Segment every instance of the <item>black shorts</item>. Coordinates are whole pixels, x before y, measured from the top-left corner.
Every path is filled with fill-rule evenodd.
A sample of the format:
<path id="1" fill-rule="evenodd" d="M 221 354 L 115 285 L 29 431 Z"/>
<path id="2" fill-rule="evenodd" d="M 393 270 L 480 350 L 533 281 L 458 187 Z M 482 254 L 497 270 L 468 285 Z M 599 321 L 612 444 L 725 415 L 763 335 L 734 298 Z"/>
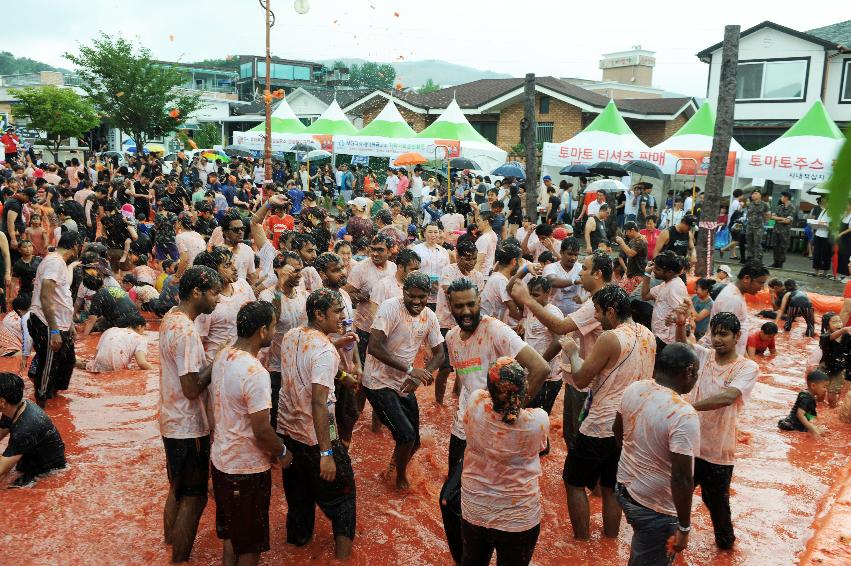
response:
<path id="1" fill-rule="evenodd" d="M 419 410 L 416 395 L 412 392 L 405 396 L 400 396 L 396 391 L 389 388 L 373 389 L 363 388 L 367 398 L 382 423 L 391 431 L 394 441 L 398 444 L 414 443 L 415 448 L 419 446 L 420 441 L 419 428 Z"/>
<path id="2" fill-rule="evenodd" d="M 186 496 L 207 496 L 210 455 L 210 435 L 198 438 L 178 439 L 162 438 L 166 456 L 168 478 L 176 499 Z"/>
<path id="3" fill-rule="evenodd" d="M 569 485 L 575 487 L 585 487 L 589 489 L 594 489 L 598 482 L 604 487 L 615 488 L 619 459 L 621 450 L 617 443 L 615 437 L 599 438 L 587 436 L 580 432 L 577 437 L 575 448 L 567 453 L 563 473 L 563 479 Z"/>
<path id="4" fill-rule="evenodd" d="M 441 328 L 440 331 L 444 339 L 442 346 L 444 354 L 444 359 L 440 368 L 442 370 L 447 370 L 451 371 L 452 367 L 450 363 L 449 354 L 447 344 L 445 338 L 450 329 L 446 328 Z"/>
<path id="5" fill-rule="evenodd" d="M 266 552 L 270 549 L 269 538 L 269 512 L 271 493 L 271 470 L 254 474 L 227 474 L 211 466 L 211 474 L 216 507 L 216 533 L 219 539 L 230 540 L 236 555 Z"/>
<path id="6" fill-rule="evenodd" d="M 535 397 L 527 404 L 527 408 L 543 408 L 549 416 L 560 391 L 563 385 L 562 379 L 558 380 L 548 380 L 544 382 Z"/>

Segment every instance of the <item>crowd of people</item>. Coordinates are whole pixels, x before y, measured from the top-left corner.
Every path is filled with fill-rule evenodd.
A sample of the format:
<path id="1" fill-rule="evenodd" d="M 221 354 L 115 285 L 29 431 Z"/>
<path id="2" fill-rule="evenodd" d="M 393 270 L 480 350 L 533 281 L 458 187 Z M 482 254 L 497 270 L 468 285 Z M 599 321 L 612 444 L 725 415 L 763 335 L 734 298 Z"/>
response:
<path id="1" fill-rule="evenodd" d="M 452 422 L 445 423 L 449 444 L 440 506 L 450 552 L 459 565 L 486 565 L 495 551 L 499 564 L 529 564 L 543 520 L 539 480 L 550 446 L 550 415 L 563 388 L 563 434 L 568 450 L 562 474 L 575 539 L 591 538 L 589 494 L 600 488 L 604 537 L 617 537 L 622 515 L 633 528 L 630 564 L 665 564 L 688 545 L 694 487 L 699 485 L 719 549 L 729 549 L 736 540 L 729 502 L 738 420 L 758 379 L 755 357 L 776 352 L 773 339 L 781 322 L 788 333 L 799 316 L 805 321 L 804 336 L 814 336 L 813 305 L 793 280 L 773 280 L 755 251 L 735 274 L 727 264 L 689 291 L 685 281 L 695 257 L 694 236 L 699 205 L 671 195 L 671 205 L 657 206 L 650 183 L 638 183 L 629 194 L 584 193 L 576 200 L 567 182 L 557 189 L 546 176 L 538 210 L 527 210 L 522 183 L 459 173 L 449 195 L 437 177 L 389 169 L 382 189 L 373 173 L 359 166 L 309 170 L 276 163 L 269 183 L 261 164 L 248 159 L 211 163 L 201 155 L 181 155 L 168 175 L 155 155 L 132 157 L 126 166 L 98 158 L 46 164 L 30 153 L 8 154 L 0 172 L 4 199 L 0 235 L 9 310 L 0 327 L 3 355 L 17 355 L 33 384 L 35 403 L 24 398 L 24 381 L 15 373 L 0 373 L 0 438 L 11 435 L 0 462 L 0 478 L 17 466 L 19 486 L 65 464 L 63 442 L 49 417 L 50 399 L 69 387 L 75 367 L 94 372 L 160 366 L 159 419 L 169 485 L 162 532 L 176 563 L 189 559 L 212 479 L 218 537 L 223 540 L 223 564 L 256 564 L 269 547 L 272 467 L 280 467 L 287 506 L 286 541 L 303 546 L 313 538 L 316 506 L 330 519 L 338 559 L 350 557 L 356 532 L 356 471 L 349 455 L 356 423 L 369 402 L 373 431 L 385 426 L 392 436 L 385 478 L 399 491 L 409 490 L 408 467 L 420 447 L 420 406 L 434 386 L 434 402 L 444 404 L 450 374 L 458 406 Z M 778 427 L 824 433 L 814 422 L 817 403 L 826 395 L 831 409 L 840 403 L 851 340 L 844 318 L 832 314 L 824 318 L 820 346 L 789 416 Z M 746 297 L 770 286 L 776 322 L 759 323 L 748 313 Z M 100 333 L 95 359 L 77 361 L 74 344 L 77 334 Z M 149 325 L 157 323 L 159 360 L 148 361 Z M 771 214 L 754 193 L 748 214 Z M 754 227 L 747 231 L 747 243 L 763 240 Z"/>

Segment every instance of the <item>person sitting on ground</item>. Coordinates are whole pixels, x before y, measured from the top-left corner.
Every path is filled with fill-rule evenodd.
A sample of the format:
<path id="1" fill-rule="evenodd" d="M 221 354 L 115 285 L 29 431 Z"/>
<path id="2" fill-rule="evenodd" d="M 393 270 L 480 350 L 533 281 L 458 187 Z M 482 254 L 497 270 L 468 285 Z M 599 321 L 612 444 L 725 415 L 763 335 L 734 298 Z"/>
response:
<path id="1" fill-rule="evenodd" d="M 0 372 L 0 441 L 9 436 L 8 444 L 0 457 L 0 482 L 4 479 L 13 467 L 22 474 L 12 483 L 17 487 L 23 487 L 31 484 L 39 477 L 51 471 L 65 467 L 65 446 L 59 433 L 48 415 L 35 403 L 23 399 L 24 387 L 23 379 L 17 374 L 6 372 Z"/>
<path id="2" fill-rule="evenodd" d="M 153 300 L 158 299 L 160 295 L 156 290 L 152 284 L 141 281 L 132 274 L 125 274 L 122 280 L 121 285 L 124 290 L 129 296 L 132 301 L 142 310 L 149 310 L 148 303 Z"/>
<path id="3" fill-rule="evenodd" d="M 24 293 L 17 296 L 12 302 L 12 310 L 5 316 L 0 324 L 0 356 L 6 357 L 21 354 L 21 371 L 25 367 L 26 361 L 31 352 L 32 343 L 28 329 L 29 311 L 31 304 L 31 295 Z"/>
<path id="4" fill-rule="evenodd" d="M 127 369 L 134 359 L 140 370 L 150 370 L 154 368 L 147 360 L 148 339 L 145 333 L 146 321 L 139 315 L 129 320 L 127 327 L 113 327 L 106 330 L 99 339 L 95 358 L 88 361 L 81 359 L 77 361 L 77 367 L 93 373 L 98 373 L 116 371 Z"/>
<path id="5" fill-rule="evenodd" d="M 747 346 L 747 356 L 753 360 L 757 355 L 761 356 L 766 355 L 766 350 L 772 356 L 776 355 L 775 337 L 778 332 L 778 326 L 773 322 L 767 322 L 762 325 L 760 329 L 755 331 L 748 337 Z"/>
<path id="6" fill-rule="evenodd" d="M 782 318 L 785 313 L 786 321 L 784 325 L 784 331 L 789 332 L 796 318 L 800 316 L 803 318 L 806 324 L 805 337 L 811 337 L 815 335 L 815 328 L 813 304 L 808 295 L 803 291 L 798 289 L 797 282 L 793 279 L 786 279 L 783 284 L 785 291 L 778 312 L 778 317 Z"/>
<path id="7" fill-rule="evenodd" d="M 161 264 L 162 271 L 157 277 L 154 283 L 155 288 L 158 292 L 162 292 L 163 290 L 165 280 L 176 272 L 176 263 L 170 259 L 166 259 Z"/>
<path id="8" fill-rule="evenodd" d="M 824 397 L 827 390 L 830 379 L 827 374 L 818 369 L 809 373 L 806 377 L 807 390 L 799 392 L 788 417 L 778 421 L 778 428 L 785 431 L 809 432 L 819 438 L 826 430 L 814 423 L 817 416 L 817 400 Z"/>

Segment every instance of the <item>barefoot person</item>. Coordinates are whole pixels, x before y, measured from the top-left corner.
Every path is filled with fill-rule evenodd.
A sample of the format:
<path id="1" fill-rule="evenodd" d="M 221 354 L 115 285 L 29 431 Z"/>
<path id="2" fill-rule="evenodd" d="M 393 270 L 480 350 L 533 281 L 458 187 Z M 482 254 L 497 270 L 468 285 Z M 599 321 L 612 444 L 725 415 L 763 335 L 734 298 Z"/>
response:
<path id="1" fill-rule="evenodd" d="M 461 485 L 462 531 L 464 543 L 461 564 L 488 565 L 495 550 L 498 563 L 522 566 L 530 563 L 539 534 L 542 516 L 541 493 L 538 480 L 542 472 L 538 453 L 545 447 L 549 428 L 549 418 L 541 408 L 523 409 L 528 387 L 525 369 L 512 358 L 498 358 L 488 371 L 487 390 L 477 390 L 471 394 L 464 418 L 467 439 Z"/>
<path id="2" fill-rule="evenodd" d="M 622 512 L 614 493 L 619 458 L 621 450 L 615 438 L 613 427 L 623 393 L 627 387 L 636 381 L 652 377 L 657 344 L 650 330 L 630 319 L 630 299 L 625 290 L 615 284 L 608 284 L 591 296 L 597 317 L 604 331 L 599 337 L 585 360 L 579 357 L 579 346 L 573 338 L 565 337 L 561 344 L 569 357 L 574 382 L 577 388 L 589 388 L 590 407 L 586 404 L 575 446 L 568 454 L 565 461 L 563 477 L 568 497 L 568 509 L 575 538 L 579 540 L 588 540 L 590 536 L 590 512 L 586 489 L 593 490 L 599 482 L 601 488 L 604 537 L 617 538 Z"/>
<path id="3" fill-rule="evenodd" d="M 211 474 L 216 507 L 216 535 L 224 541 L 222 563 L 227 566 L 259 564 L 260 554 L 269 550 L 269 510 L 271 494 L 271 464 L 278 461 L 285 469 L 293 459 L 270 424 L 271 388 L 269 373 L 256 358 L 259 350 L 271 344 L 276 322 L 274 306 L 264 301 L 254 301 L 241 306 L 237 316 L 237 339 L 233 346 L 223 348 L 214 359 L 209 390 L 215 425 L 211 454 Z"/>
<path id="4" fill-rule="evenodd" d="M 338 560 L 346 560 L 351 553 L 356 523 L 356 507 L 354 474 L 346 447 L 339 441 L 334 411 L 335 407 L 334 381 L 340 377 L 340 356 L 327 335 L 341 332 L 345 313 L 340 294 L 330 289 L 320 288 L 309 295 L 306 304 L 308 325 L 292 329 L 282 339 L 281 358 L 290 362 L 282 366 L 282 385 L 278 409 L 277 432 L 293 455 L 293 465 L 283 471 L 283 485 L 288 508 L 286 521 L 287 543 L 299 546 L 307 545 L 313 537 L 315 506 L 319 507 L 330 520 L 335 541 L 335 554 Z"/>
<path id="5" fill-rule="evenodd" d="M 180 281 L 180 302 L 163 317 L 159 332 L 160 366 L 160 404 L 159 413 L 160 433 L 163 439 L 170 487 L 164 513 L 164 532 L 166 544 L 172 545 L 172 562 L 183 562 L 188 560 L 194 543 L 199 521 L 207 502 L 210 444 L 210 432 L 205 405 L 206 390 L 210 382 L 211 366 L 207 364 L 204 349 L 194 321 L 199 315 L 211 313 L 217 304 L 222 284 L 218 274 L 210 268 L 197 266 L 186 270 Z"/>
<path id="6" fill-rule="evenodd" d="M 710 323 L 711 349 L 694 344 L 701 365 L 697 383 L 688 398 L 698 412 L 701 428 L 700 450 L 696 455 L 694 467 L 694 484 L 701 487 L 701 498 L 709 511 L 714 531 L 716 544 L 721 549 L 731 549 L 735 540 L 729 500 L 729 490 L 734 466 L 737 437 L 737 420 L 754 387 L 759 369 L 755 362 L 739 354 L 737 350 L 742 326 L 738 317 L 729 311 L 713 314 Z M 686 319 L 679 315 L 676 320 L 677 336 L 679 341 L 686 341 L 685 331 Z"/>
<path id="7" fill-rule="evenodd" d="M 415 391 L 420 384 L 430 385 L 433 380 L 433 374 L 443 363 L 443 339 L 436 316 L 426 305 L 431 287 L 429 275 L 422 273 L 411 273 L 404 281 L 402 298 L 389 298 L 379 306 L 373 322 L 363 381 L 366 396 L 382 423 L 390 430 L 396 444 L 390 469 L 396 468 L 396 488 L 407 491 L 409 485 L 406 473 L 408 463 L 420 446 L 419 425 L 419 410 Z M 431 358 L 424 369 L 412 366 L 420 347 L 426 344 L 431 350 Z"/>
<path id="8" fill-rule="evenodd" d="M 618 500 L 633 531 L 628 566 L 648 564 L 671 564 L 675 553 L 685 550 L 691 528 L 691 512 L 693 490 L 693 460 L 700 447 L 700 427 L 697 412 L 683 397 L 694 387 L 698 372 L 698 361 L 692 349 L 681 343 L 667 346 L 660 356 L 653 380 L 642 380 L 632 384 L 624 392 L 614 425 L 615 435 L 622 448 L 618 470 L 616 491 Z M 675 536 L 672 547 L 668 549 L 668 539 Z"/>

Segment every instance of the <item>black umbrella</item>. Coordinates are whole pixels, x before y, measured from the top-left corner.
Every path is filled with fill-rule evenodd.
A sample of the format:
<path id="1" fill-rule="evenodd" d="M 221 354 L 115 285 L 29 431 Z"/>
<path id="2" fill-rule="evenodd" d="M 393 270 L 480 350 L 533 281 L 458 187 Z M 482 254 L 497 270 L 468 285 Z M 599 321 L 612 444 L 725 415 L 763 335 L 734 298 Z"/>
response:
<path id="1" fill-rule="evenodd" d="M 252 149 L 248 147 L 243 145 L 236 144 L 224 147 L 223 150 L 228 156 L 233 157 L 254 157 L 255 153 Z"/>
<path id="2" fill-rule="evenodd" d="M 318 146 L 316 145 L 304 142 L 299 142 L 291 147 L 288 151 L 293 152 L 308 152 L 313 150 L 318 149 Z"/>
<path id="3" fill-rule="evenodd" d="M 625 170 L 640 176 L 645 176 L 659 179 L 663 179 L 663 172 L 658 166 L 650 162 L 642 160 L 634 160 L 628 162 L 624 167 Z"/>
<path id="4" fill-rule="evenodd" d="M 479 164 L 472 160 L 468 158 L 461 157 L 457 157 L 450 160 L 450 168 L 453 169 L 463 170 L 464 169 L 471 169 L 480 170 L 481 168 Z"/>
<path id="5" fill-rule="evenodd" d="M 563 175 L 576 177 L 591 176 L 592 174 L 586 165 L 580 164 L 575 164 L 562 168 L 559 172 L 560 175 Z"/>
<path id="6" fill-rule="evenodd" d="M 625 177 L 628 173 L 624 167 L 619 163 L 603 161 L 594 164 L 589 167 L 589 171 L 593 174 L 615 177 Z"/>

